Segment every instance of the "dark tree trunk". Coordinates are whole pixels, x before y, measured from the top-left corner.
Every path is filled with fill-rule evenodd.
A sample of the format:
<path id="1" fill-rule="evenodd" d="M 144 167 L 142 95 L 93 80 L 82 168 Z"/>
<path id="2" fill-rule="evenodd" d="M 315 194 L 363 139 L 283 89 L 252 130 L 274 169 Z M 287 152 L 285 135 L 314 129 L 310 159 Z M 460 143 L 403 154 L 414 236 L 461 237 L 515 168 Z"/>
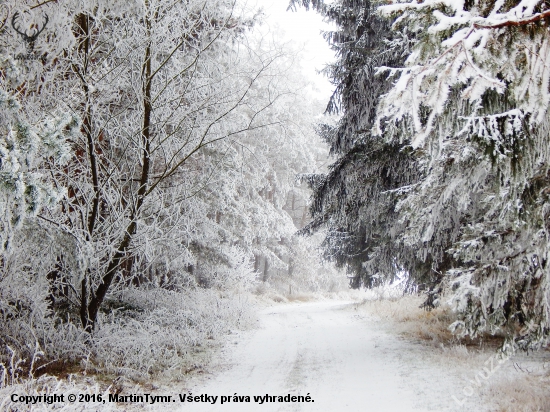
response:
<path id="1" fill-rule="evenodd" d="M 127 256 L 127 251 L 133 238 L 137 231 L 137 220 L 147 192 L 151 165 L 150 154 L 150 129 L 152 113 L 151 88 L 152 79 L 151 58 L 151 47 L 149 43 L 145 49 L 145 56 L 142 70 L 143 86 L 143 108 L 144 112 L 143 116 L 142 139 L 143 148 L 142 155 L 142 168 L 140 181 L 140 185 L 137 191 L 137 200 L 135 208 L 132 212 L 130 222 L 126 229 L 125 234 L 116 251 L 109 263 L 105 274 L 102 279 L 102 283 L 98 287 L 93 296 L 88 303 L 88 289 L 84 280 L 82 286 L 81 313 L 81 318 L 84 329 L 89 332 L 93 331 L 96 323 L 99 310 L 111 285 L 113 280 L 120 269 L 121 263 Z M 151 26 L 151 21 L 146 16 L 145 20 L 147 32 L 147 36 L 150 36 Z"/>

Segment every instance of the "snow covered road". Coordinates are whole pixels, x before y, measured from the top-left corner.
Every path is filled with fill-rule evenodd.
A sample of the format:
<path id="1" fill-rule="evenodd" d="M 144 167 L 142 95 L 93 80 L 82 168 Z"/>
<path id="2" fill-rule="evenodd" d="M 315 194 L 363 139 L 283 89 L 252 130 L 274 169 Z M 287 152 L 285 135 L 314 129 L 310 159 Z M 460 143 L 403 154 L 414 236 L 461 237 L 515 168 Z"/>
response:
<path id="1" fill-rule="evenodd" d="M 330 301 L 284 305 L 263 310 L 260 314 L 261 328 L 245 334 L 226 351 L 226 369 L 210 380 L 195 384 L 189 392 L 194 396 L 205 394 L 218 397 L 216 404 L 200 403 L 182 403 L 180 411 L 390 411 L 424 411 L 418 405 L 423 403 L 400 375 L 399 354 L 406 350 L 406 344 L 372 326 L 354 312 L 351 303 Z M 308 403 L 268 402 L 261 404 L 254 402 L 254 396 L 311 395 L 314 402 Z M 238 396 L 250 396 L 251 402 L 233 402 L 234 393 Z M 225 396 L 231 400 L 220 405 L 221 396 Z"/>

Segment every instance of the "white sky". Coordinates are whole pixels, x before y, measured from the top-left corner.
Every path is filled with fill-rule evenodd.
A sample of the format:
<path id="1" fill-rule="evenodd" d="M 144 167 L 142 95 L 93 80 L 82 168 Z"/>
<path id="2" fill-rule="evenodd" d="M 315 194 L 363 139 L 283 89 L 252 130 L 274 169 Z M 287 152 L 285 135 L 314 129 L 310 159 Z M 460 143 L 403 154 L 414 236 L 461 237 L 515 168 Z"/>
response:
<path id="1" fill-rule="evenodd" d="M 265 15 L 264 24 L 284 42 L 292 42 L 295 49 L 300 51 L 298 56 L 305 76 L 313 83 L 316 90 L 316 97 L 327 102 L 332 92 L 333 87 L 325 76 L 315 72 L 321 69 L 329 62 L 334 61 L 334 54 L 321 35 L 321 30 L 331 30 L 331 25 L 322 21 L 322 17 L 316 12 L 312 10 L 306 11 L 302 8 L 298 8 L 297 11 L 286 11 L 290 0 L 257 0 L 257 5 L 262 8 Z"/>

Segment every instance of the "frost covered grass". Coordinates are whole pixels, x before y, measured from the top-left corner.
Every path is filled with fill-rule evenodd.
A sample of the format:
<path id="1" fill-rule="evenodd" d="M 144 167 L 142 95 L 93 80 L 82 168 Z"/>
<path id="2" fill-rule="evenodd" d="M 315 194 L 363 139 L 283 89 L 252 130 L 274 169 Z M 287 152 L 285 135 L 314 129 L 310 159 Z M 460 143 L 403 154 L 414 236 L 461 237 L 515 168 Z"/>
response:
<path id="1" fill-rule="evenodd" d="M 111 312 L 110 318 L 105 318 L 98 332 L 94 337 L 95 346 L 93 367 L 102 372 L 117 375 L 122 375 L 136 379 L 146 379 L 152 376 L 169 376 L 173 378 L 180 378 L 190 370 L 198 368 L 195 364 L 197 355 L 206 353 L 208 347 L 218 343 L 219 339 L 233 330 L 245 328 L 251 324 L 253 317 L 247 296 L 216 291 L 199 289 L 191 292 L 172 292 L 161 289 L 150 291 L 142 291 L 138 289 L 125 290 L 122 301 L 130 308 L 124 316 L 117 316 L 117 311 Z"/>
<path id="2" fill-rule="evenodd" d="M 448 328 L 454 319 L 453 314 L 448 307 L 439 307 L 429 311 L 419 308 L 423 302 L 423 298 L 419 296 L 405 295 L 398 291 L 386 290 L 375 290 L 373 294 L 362 301 L 359 306 L 385 323 L 391 322 L 393 330 L 410 339 L 414 339 L 424 341 L 438 346 L 441 344 L 456 344 L 458 342 Z"/>
<path id="3" fill-rule="evenodd" d="M 79 331 L 78 326 L 68 322 L 62 323 L 53 321 L 49 324 L 33 325 L 20 319 L 4 319 L 2 334 L 5 341 L 11 332 L 22 326 L 31 333 L 15 335 L 24 340 L 5 346 L 0 362 L 0 399 L 6 401 L 11 393 L 34 395 L 58 392 L 70 393 L 69 388 L 79 393 L 102 393 L 117 383 L 123 383 L 120 390 L 129 385 L 147 385 L 151 382 L 165 379 L 179 381 L 192 371 L 202 370 L 210 360 L 210 356 L 222 343 L 223 337 L 235 330 L 244 329 L 252 325 L 254 319 L 253 310 L 248 294 L 202 289 L 175 292 L 159 288 L 150 289 L 128 288 L 107 302 L 108 314 L 101 314 L 96 330 L 91 336 Z M 10 410 L 6 403 L 0 410 Z"/>
<path id="4" fill-rule="evenodd" d="M 30 360 L 30 366 L 27 371 L 22 367 L 27 363 L 27 359 L 21 359 L 16 352 L 9 348 L 10 357 L 6 363 L 0 363 L 0 410 L 8 412 L 40 411 L 96 411 L 100 409 L 104 411 L 114 410 L 113 404 L 108 403 L 104 404 L 102 400 L 108 396 L 108 392 L 112 389 L 113 385 L 101 388 L 95 378 L 91 377 L 81 376 L 74 379 L 76 375 L 70 374 L 64 379 L 49 375 L 43 375 L 39 377 L 34 376 L 34 367 L 45 354 L 37 349 Z M 78 400 L 80 396 L 87 402 L 68 402 L 70 396 Z M 64 394 L 62 398 L 54 395 Z"/>
<path id="5" fill-rule="evenodd" d="M 502 337 L 482 336 L 475 340 L 469 339 L 459 339 L 450 332 L 449 326 L 456 318 L 449 306 L 442 306 L 430 311 L 419 308 L 424 299 L 420 296 L 405 295 L 397 288 L 382 288 L 367 292 L 367 296 L 355 306 L 356 310 L 383 324 L 386 332 L 418 344 L 413 348 L 416 368 L 422 369 L 426 363 L 435 363 L 436 368 L 455 377 L 458 384 L 449 395 L 449 406 L 461 409 L 477 399 L 492 412 L 537 412 L 550 410 L 550 352 L 546 349 L 531 353 L 516 352 L 509 358 L 502 358 L 497 351 L 503 341 Z"/>
<path id="6" fill-rule="evenodd" d="M 518 376 L 505 376 L 489 384 L 483 395 L 492 401 L 495 406 L 495 411 L 502 412 L 540 412 L 550 410 L 550 390 L 548 386 L 548 377 L 540 376 L 533 376 L 524 373 L 518 372 Z"/>

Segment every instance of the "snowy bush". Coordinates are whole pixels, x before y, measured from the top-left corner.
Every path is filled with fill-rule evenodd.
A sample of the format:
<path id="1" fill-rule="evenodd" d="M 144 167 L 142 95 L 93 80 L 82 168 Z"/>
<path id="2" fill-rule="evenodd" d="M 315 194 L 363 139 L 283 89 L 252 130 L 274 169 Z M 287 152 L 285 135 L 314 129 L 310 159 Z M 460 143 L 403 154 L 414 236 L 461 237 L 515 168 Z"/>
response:
<path id="1" fill-rule="evenodd" d="M 11 384 L 26 377 L 66 368 L 71 364 L 88 371 L 140 380 L 161 375 L 173 377 L 181 376 L 197 362 L 205 362 L 207 358 L 197 358 L 196 351 L 204 352 L 211 346 L 220 342 L 222 337 L 235 330 L 246 328 L 252 324 L 253 317 L 250 303 L 245 295 L 202 289 L 180 292 L 151 287 L 138 289 L 132 288 L 127 289 L 117 297 L 107 301 L 106 313 L 102 313 L 97 331 L 91 336 L 69 320 L 58 318 L 51 314 L 47 316 L 34 306 L 25 307 L 17 313 L 7 313 L 0 325 L 2 329 L 2 349 L 0 353 L 0 361 L 6 373 L 13 369 L 14 381 L 3 382 Z M 17 368 L 8 366 L 14 357 L 20 360 Z"/>
<path id="2" fill-rule="evenodd" d="M 235 330 L 245 328 L 252 324 L 253 316 L 246 295 L 234 295 L 213 290 L 198 289 L 194 291 L 176 292 L 159 289 L 132 289 L 125 290 L 115 301 L 106 302 L 113 309 L 102 318 L 97 332 L 93 338 L 93 354 L 90 358 L 91 366 L 103 372 L 137 379 L 161 375 L 172 377 L 185 375 L 187 369 L 195 363 L 197 350 L 205 351 L 209 345 L 219 342 L 222 337 Z"/>

